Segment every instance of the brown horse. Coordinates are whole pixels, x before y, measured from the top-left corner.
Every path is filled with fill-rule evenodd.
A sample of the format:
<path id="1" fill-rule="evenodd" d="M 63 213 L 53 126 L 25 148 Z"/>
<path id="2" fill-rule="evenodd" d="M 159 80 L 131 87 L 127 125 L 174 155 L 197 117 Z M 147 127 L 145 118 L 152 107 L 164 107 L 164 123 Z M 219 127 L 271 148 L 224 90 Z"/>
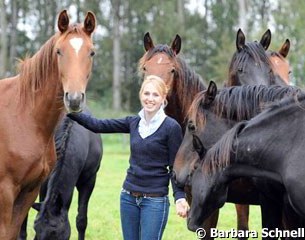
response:
<path id="1" fill-rule="evenodd" d="M 83 25 L 77 24 L 69 25 L 69 18 L 65 9 L 59 14 L 57 26 L 60 31 L 50 38 L 33 57 L 28 58 L 21 62 L 18 75 L 0 81 L 0 110 L 1 114 L 0 123 L 0 189 L 1 193 L 0 202 L 0 239 L 7 240 L 16 239 L 25 216 L 37 197 L 41 183 L 45 180 L 54 165 L 56 159 L 54 139 L 54 130 L 62 116 L 65 108 L 69 111 L 81 111 L 85 101 L 85 92 L 91 71 L 94 53 L 91 36 L 95 29 L 96 21 L 94 14 L 89 11 L 86 16 Z"/>
<path id="2" fill-rule="evenodd" d="M 167 98 L 168 102 L 165 111 L 168 115 L 176 119 L 182 127 L 183 131 L 185 131 L 186 123 L 186 117 L 194 96 L 199 92 L 206 89 L 202 78 L 190 68 L 183 58 L 181 58 L 179 54 L 181 49 L 181 37 L 177 34 L 170 46 L 163 44 L 154 45 L 153 41 L 149 33 L 146 33 L 144 37 L 144 47 L 146 51 L 142 58 L 139 61 L 138 69 L 143 78 L 148 75 L 157 75 L 164 79 L 169 89 L 169 93 Z M 217 212 L 202 224 L 205 229 L 216 227 L 218 219 L 218 210 Z M 186 189 L 188 203 L 192 202 L 191 201 L 190 189 Z M 208 236 L 204 239 L 213 239 Z"/>
<path id="3" fill-rule="evenodd" d="M 286 84 L 289 84 L 290 82 L 291 68 L 289 62 L 286 58 L 289 52 L 290 47 L 290 43 L 289 39 L 286 39 L 286 40 L 279 50 L 280 51 L 275 51 L 269 50 L 266 52 L 272 64 L 272 68 L 275 73 L 275 75 L 280 77 Z"/>

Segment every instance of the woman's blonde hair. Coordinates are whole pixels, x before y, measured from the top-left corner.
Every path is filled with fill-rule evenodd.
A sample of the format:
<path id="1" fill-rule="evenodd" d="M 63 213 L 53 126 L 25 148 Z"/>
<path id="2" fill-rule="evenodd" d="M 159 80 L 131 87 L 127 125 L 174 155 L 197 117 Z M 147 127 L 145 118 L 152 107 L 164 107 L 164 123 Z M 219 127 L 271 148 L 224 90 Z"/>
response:
<path id="1" fill-rule="evenodd" d="M 146 76 L 142 84 L 140 89 L 139 94 L 140 98 L 144 90 L 144 87 L 147 85 L 145 84 L 151 83 L 155 86 L 160 95 L 165 97 L 168 93 L 168 88 L 163 79 L 155 75 L 150 75 Z"/>

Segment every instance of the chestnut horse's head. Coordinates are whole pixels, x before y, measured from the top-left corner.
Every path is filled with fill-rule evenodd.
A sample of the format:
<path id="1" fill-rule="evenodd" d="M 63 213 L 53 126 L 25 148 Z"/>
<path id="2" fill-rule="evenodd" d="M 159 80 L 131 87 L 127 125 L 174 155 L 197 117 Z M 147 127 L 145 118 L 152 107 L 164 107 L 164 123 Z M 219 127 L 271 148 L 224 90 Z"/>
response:
<path id="1" fill-rule="evenodd" d="M 58 21 L 58 27 L 60 34 L 54 48 L 56 52 L 57 56 L 59 75 L 60 80 L 62 84 L 64 93 L 64 103 L 65 107 L 68 112 L 77 112 L 82 111 L 86 96 L 85 95 L 86 88 L 91 72 L 93 61 L 93 57 L 95 54 L 93 43 L 91 37 L 96 25 L 96 20 L 95 16 L 92 12 L 88 12 L 82 26 L 76 24 L 72 25 L 69 25 L 69 18 L 65 9 L 59 14 Z"/>

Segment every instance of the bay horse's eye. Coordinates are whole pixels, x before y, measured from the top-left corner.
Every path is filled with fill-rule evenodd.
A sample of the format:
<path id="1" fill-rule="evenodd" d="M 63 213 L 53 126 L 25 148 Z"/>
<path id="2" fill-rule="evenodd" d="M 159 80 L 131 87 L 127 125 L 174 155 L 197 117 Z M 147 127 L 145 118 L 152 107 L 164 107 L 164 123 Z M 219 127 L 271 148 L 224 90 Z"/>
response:
<path id="1" fill-rule="evenodd" d="M 90 53 L 90 57 L 96 56 L 95 55 L 95 51 L 92 50 Z"/>
<path id="2" fill-rule="evenodd" d="M 188 128 L 190 132 L 194 132 L 196 130 L 196 126 L 191 122 L 188 124 Z"/>
<path id="3" fill-rule="evenodd" d="M 57 55 L 62 56 L 62 53 L 60 49 L 57 49 L 56 52 Z"/>
<path id="4" fill-rule="evenodd" d="M 143 71 L 146 71 L 147 70 L 145 66 L 143 67 Z"/>
<path id="5" fill-rule="evenodd" d="M 243 72 L 243 69 L 242 68 L 238 68 L 237 71 L 239 72 Z"/>
<path id="6" fill-rule="evenodd" d="M 171 71 L 172 74 L 174 74 L 176 70 L 173 68 Z"/>

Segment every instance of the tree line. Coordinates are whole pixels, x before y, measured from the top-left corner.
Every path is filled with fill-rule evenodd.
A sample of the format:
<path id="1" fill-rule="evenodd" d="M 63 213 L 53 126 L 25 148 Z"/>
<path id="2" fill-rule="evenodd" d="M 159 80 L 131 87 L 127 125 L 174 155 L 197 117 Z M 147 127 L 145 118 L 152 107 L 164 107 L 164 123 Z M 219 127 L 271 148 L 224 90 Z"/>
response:
<path id="1" fill-rule="evenodd" d="M 292 82 L 301 87 L 305 85 L 303 78 L 304 74 L 305 53 L 305 33 L 303 29 L 303 16 L 305 16 L 305 1 L 299 0 L 290 1 L 272 0 L 172 0 L 165 1 L 161 0 L 150 1 L 134 0 L 60 0 L 53 1 L 41 0 L 0 0 L 0 78 L 16 74 L 17 59 L 34 54 L 46 40 L 52 36 L 57 30 L 55 25 L 58 13 L 63 9 L 67 9 L 70 15 L 75 20 L 80 23 L 88 10 L 93 11 L 97 18 L 98 27 L 94 36 L 96 52 L 93 71 L 88 91 L 91 99 L 98 101 L 106 107 L 118 110 L 122 109 L 135 112 L 139 107 L 138 92 L 141 80 L 138 75 L 137 64 L 144 53 L 143 40 L 145 32 L 150 32 L 155 43 L 165 43 L 170 44 L 177 33 L 182 37 L 182 55 L 188 63 L 206 82 L 212 80 L 221 85 L 227 77 L 229 62 L 235 50 L 236 31 L 241 28 L 249 41 L 259 40 L 262 34 L 269 28 L 273 34 L 270 49 L 277 51 L 288 37 L 292 45 L 288 57 L 292 69 Z"/>

